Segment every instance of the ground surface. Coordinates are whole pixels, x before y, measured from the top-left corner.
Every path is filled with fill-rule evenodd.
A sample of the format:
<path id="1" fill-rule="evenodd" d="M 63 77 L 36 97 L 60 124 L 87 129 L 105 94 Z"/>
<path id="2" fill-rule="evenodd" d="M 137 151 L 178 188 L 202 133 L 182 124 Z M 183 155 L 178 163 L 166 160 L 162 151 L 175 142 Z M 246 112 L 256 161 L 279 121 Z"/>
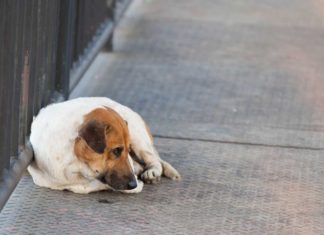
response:
<path id="1" fill-rule="evenodd" d="M 324 45 L 324 0 L 301 1 L 273 0 L 224 1 L 220 0 L 199 1 L 191 0 L 135 0 L 115 34 L 115 53 L 100 55 L 71 96 L 108 96 L 138 111 L 148 122 L 155 136 L 157 148 L 163 158 L 172 163 L 181 173 L 184 179 L 180 182 L 174 182 L 164 179 L 159 185 L 145 186 L 141 194 L 133 195 L 105 192 L 83 195 L 44 189 L 34 186 L 29 176 L 24 177 L 0 216 L 0 234 L 265 234 L 324 234 Z"/>

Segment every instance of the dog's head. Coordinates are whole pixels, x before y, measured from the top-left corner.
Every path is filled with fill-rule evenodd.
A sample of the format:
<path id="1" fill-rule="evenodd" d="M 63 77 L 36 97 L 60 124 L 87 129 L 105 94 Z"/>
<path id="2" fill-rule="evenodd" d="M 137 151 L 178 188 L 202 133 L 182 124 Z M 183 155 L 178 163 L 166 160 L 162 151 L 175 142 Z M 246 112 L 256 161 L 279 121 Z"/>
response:
<path id="1" fill-rule="evenodd" d="M 116 112 L 109 108 L 99 108 L 94 110 L 85 116 L 84 122 L 79 131 L 79 136 L 76 138 L 74 148 L 75 153 L 78 159 L 86 164 L 91 170 L 97 179 L 113 188 L 117 190 L 130 190 L 137 187 L 137 183 L 129 157 L 130 145 L 130 139 L 127 124 Z"/>

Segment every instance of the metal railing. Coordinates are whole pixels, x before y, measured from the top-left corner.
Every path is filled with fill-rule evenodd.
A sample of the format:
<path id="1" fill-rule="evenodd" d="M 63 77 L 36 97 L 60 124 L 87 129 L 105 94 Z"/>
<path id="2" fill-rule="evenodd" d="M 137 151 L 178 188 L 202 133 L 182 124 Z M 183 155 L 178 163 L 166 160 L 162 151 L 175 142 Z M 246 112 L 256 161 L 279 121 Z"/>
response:
<path id="1" fill-rule="evenodd" d="M 50 103 L 65 100 L 97 54 L 101 49 L 112 50 L 112 43 L 113 31 L 121 14 L 131 1 L 129 0 L 15 0 L 0 0 L 0 129 L 0 211 L 17 184 L 20 178 L 33 157 L 32 150 L 28 140 L 32 118 L 36 115 L 40 108 Z"/>

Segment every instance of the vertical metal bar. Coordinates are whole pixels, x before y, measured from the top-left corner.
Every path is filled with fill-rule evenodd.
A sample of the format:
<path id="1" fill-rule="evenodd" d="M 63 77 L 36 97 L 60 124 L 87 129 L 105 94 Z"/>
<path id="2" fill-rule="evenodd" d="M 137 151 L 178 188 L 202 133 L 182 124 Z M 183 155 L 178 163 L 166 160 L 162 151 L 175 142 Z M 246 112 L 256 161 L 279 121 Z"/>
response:
<path id="1" fill-rule="evenodd" d="M 21 55 L 23 57 L 22 78 L 22 87 L 20 111 L 20 128 L 21 142 L 20 140 L 21 145 L 24 145 L 28 131 L 28 115 L 30 112 L 30 105 L 32 102 L 32 98 L 29 94 L 32 86 L 32 79 L 29 79 L 34 76 L 32 67 L 33 61 L 33 54 L 34 56 L 33 47 L 33 36 L 34 32 L 32 30 L 32 25 L 35 25 L 35 20 L 34 13 L 35 9 L 34 4 L 35 6 L 35 1 L 27 1 L 25 6 L 23 32 L 23 43 Z"/>
<path id="2" fill-rule="evenodd" d="M 36 109 L 34 115 L 37 115 L 38 111 L 45 105 L 47 104 L 46 100 L 50 89 L 51 89 L 48 82 L 49 78 L 48 69 L 48 65 L 50 62 L 50 55 L 53 49 L 48 47 L 48 41 L 49 41 L 53 40 L 50 33 L 52 25 L 51 24 L 52 19 L 51 18 L 52 14 L 50 9 L 51 3 L 49 0 L 42 1 L 41 16 L 41 45 L 42 45 L 41 49 L 40 56 L 42 59 L 42 74 L 40 75 L 39 86 L 38 88 L 40 91 L 38 99 L 38 104 L 37 111 Z M 54 8 L 53 11 L 55 10 Z"/>
<path id="3" fill-rule="evenodd" d="M 48 29 L 47 34 L 51 39 L 47 38 L 45 51 L 48 51 L 48 54 L 46 56 L 47 60 L 45 65 L 46 67 L 45 71 L 46 75 L 45 87 L 43 95 L 42 103 L 41 105 L 42 107 L 51 102 L 52 95 L 56 88 L 55 80 L 58 79 L 56 75 L 56 67 L 57 63 L 56 56 L 58 49 L 57 45 L 59 40 L 58 35 L 59 15 L 59 11 L 60 1 L 58 0 L 54 1 L 50 0 L 48 5 L 46 11 L 49 15 L 48 16 L 49 21 L 48 24 Z"/>
<path id="4" fill-rule="evenodd" d="M 27 114 L 26 110 L 28 99 L 29 75 L 30 68 L 29 67 L 29 52 L 26 45 L 27 37 L 27 25 L 30 20 L 27 16 L 30 17 L 30 14 L 27 1 L 20 2 L 21 16 L 21 27 L 19 31 L 19 36 L 21 39 L 21 44 L 18 53 L 17 57 L 20 58 L 21 63 L 19 68 L 20 80 L 20 84 L 21 90 L 20 88 L 19 107 L 19 124 L 18 128 L 19 132 L 19 152 L 25 144 L 25 121 Z"/>
<path id="5" fill-rule="evenodd" d="M 76 18 L 77 0 L 64 1 L 66 0 L 61 0 L 60 5 L 60 18 L 58 38 L 57 57 L 57 67 L 56 71 L 57 75 L 56 86 L 56 90 L 66 98 L 68 97 L 69 91 L 69 85 L 70 69 L 72 66 L 73 57 L 74 49 L 75 28 L 76 24 Z"/>
<path id="6" fill-rule="evenodd" d="M 7 96 L 6 94 L 7 100 L 5 105 L 6 111 L 6 126 L 5 130 L 6 134 L 6 144 L 9 148 L 6 153 L 6 157 L 10 162 L 11 151 L 11 147 L 12 125 L 12 117 L 11 119 L 12 104 L 14 92 L 14 79 L 13 75 L 14 65 L 14 59 L 7 59 L 5 68 L 6 74 L 6 87 Z M 7 14 L 6 21 L 6 33 L 5 38 L 7 38 L 4 43 L 5 43 L 8 56 L 9 55 L 13 55 L 14 49 L 14 44 L 12 39 L 14 35 L 15 27 L 14 16 L 15 14 L 14 9 L 15 1 L 10 1 L 6 7 Z"/>
<path id="7" fill-rule="evenodd" d="M 45 12 L 48 0 L 38 0 L 37 5 L 38 8 L 37 13 L 37 18 L 36 45 L 36 49 L 35 47 L 36 53 L 35 72 L 36 76 L 33 79 L 35 80 L 34 93 L 34 99 L 33 103 L 34 103 L 32 116 L 36 115 L 38 111 L 41 107 L 42 97 L 45 89 L 44 85 L 44 81 L 47 75 L 45 69 L 47 58 L 46 56 L 47 52 L 44 47 L 46 40 L 49 36 L 47 33 L 48 26 L 48 12 Z"/>
<path id="8" fill-rule="evenodd" d="M 31 97 L 31 101 L 29 106 L 28 121 L 27 126 L 29 127 L 32 121 L 32 118 L 39 108 L 40 98 L 40 85 L 42 81 L 44 63 L 44 59 L 42 56 L 43 43 L 42 42 L 42 34 L 44 33 L 42 30 L 43 18 L 42 16 L 43 12 L 43 6 L 45 1 L 41 0 L 37 0 L 33 6 L 35 17 L 35 24 L 32 25 L 33 38 L 32 43 L 32 47 L 31 52 L 34 52 L 33 56 L 31 57 L 33 61 L 31 65 L 32 65 L 31 75 L 31 84 L 29 96 Z"/>
<path id="9" fill-rule="evenodd" d="M 22 43 L 22 39 L 19 35 L 19 28 L 22 24 L 22 7 L 19 3 L 18 5 L 18 0 L 14 1 L 14 8 L 13 17 L 15 18 L 14 23 L 15 27 L 14 28 L 13 36 L 14 42 L 14 50 L 12 54 L 15 57 L 12 59 L 14 63 L 13 68 L 13 89 L 12 96 L 13 94 L 11 113 L 12 120 L 11 127 L 11 144 L 10 142 L 11 150 L 11 156 L 17 157 L 18 155 L 19 128 L 19 113 L 20 91 L 21 67 L 21 57 L 17 56 L 19 50 Z"/>
<path id="10" fill-rule="evenodd" d="M 6 53 L 4 43 L 0 43 L 0 110 L 4 110 L 4 111 L 0 116 L 0 128 L 2 131 L 5 127 L 4 125 L 5 113 L 4 106 L 4 102 L 5 96 L 4 98 L 5 80 L 6 78 L 4 69 L 5 65 L 4 66 L 5 55 Z M 0 181 L 1 183 L 4 168 L 7 167 L 7 163 L 5 153 L 5 137 L 4 132 L 0 131 Z M 0 33 L 1 37 L 4 37 L 5 33 L 5 17 L 6 17 L 5 13 L 6 1 L 0 1 Z"/>
<path id="11" fill-rule="evenodd" d="M 38 77 L 37 68 L 37 58 L 38 54 L 37 43 L 39 40 L 39 33 L 38 29 L 39 25 L 38 13 L 39 9 L 39 1 L 41 1 L 42 0 L 37 0 L 32 2 L 31 13 L 32 18 L 31 19 L 31 23 L 30 27 L 29 36 L 30 42 L 29 40 L 30 50 L 29 54 L 30 56 L 30 77 L 29 81 L 28 102 L 27 118 L 26 129 L 26 136 L 28 136 L 30 132 L 29 128 L 31 124 L 35 108 L 36 101 L 36 95 L 34 91 L 37 86 L 38 82 L 37 75 Z"/>
<path id="12" fill-rule="evenodd" d="M 115 18 L 116 2 L 118 0 L 109 0 L 111 1 L 107 1 L 107 14 L 110 20 L 111 19 L 113 23 L 114 25 L 115 23 Z M 105 44 L 103 48 L 103 51 L 109 52 L 113 51 L 113 43 L 114 33 L 113 31 Z"/>
<path id="13" fill-rule="evenodd" d="M 0 152 L 2 167 L 4 169 L 9 168 L 10 158 L 10 93 L 12 87 L 11 83 L 12 79 L 10 76 L 10 67 L 11 63 L 3 57 L 1 71 L 2 71 L 3 75 L 1 87 L 2 88 L 1 95 L 2 95 L 1 99 L 1 117 Z M 4 53 L 3 56 L 6 54 L 11 54 L 10 48 L 11 50 L 10 35 L 11 31 L 10 18 L 10 11 L 11 5 L 9 1 L 5 1 L 5 11 L 3 12 L 4 20 L 2 26 L 4 29 L 2 30 L 3 40 L 3 49 Z"/>
<path id="14" fill-rule="evenodd" d="M 82 46 L 84 39 L 84 34 L 79 32 L 83 32 L 82 28 L 83 29 L 85 29 L 85 19 L 87 18 L 85 14 L 85 9 L 84 4 L 85 6 L 85 1 L 83 0 L 77 0 L 76 5 L 76 9 L 75 14 L 76 12 L 75 19 L 75 24 L 74 28 L 75 32 L 75 35 L 73 39 L 73 55 L 72 60 L 77 63 L 80 53 L 80 49 Z"/>

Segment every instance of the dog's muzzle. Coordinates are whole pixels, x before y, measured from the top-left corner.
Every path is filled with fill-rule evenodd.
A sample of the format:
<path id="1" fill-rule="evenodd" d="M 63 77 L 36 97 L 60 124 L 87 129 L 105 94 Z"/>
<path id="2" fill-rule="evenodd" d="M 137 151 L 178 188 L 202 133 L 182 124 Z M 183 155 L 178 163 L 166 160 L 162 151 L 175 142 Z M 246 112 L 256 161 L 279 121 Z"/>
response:
<path id="1" fill-rule="evenodd" d="M 116 184 L 114 184 L 118 182 L 108 182 L 106 178 L 107 176 L 104 175 L 97 178 L 97 179 L 104 184 L 107 184 L 113 188 L 117 190 L 131 190 L 136 188 L 137 186 L 137 182 L 135 177 L 134 176 L 125 184 L 127 185 L 119 184 L 121 183 Z"/>

